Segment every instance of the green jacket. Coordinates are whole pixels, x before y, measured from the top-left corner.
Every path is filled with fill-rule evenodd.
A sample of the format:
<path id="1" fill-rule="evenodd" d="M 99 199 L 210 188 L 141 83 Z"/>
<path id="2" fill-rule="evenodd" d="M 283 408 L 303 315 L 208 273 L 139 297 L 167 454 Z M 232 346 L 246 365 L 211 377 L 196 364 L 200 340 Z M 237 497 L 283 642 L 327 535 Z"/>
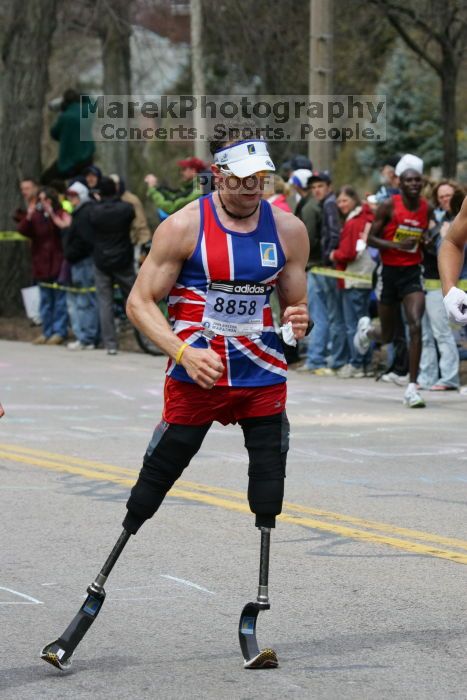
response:
<path id="1" fill-rule="evenodd" d="M 92 157 L 95 149 L 95 145 L 91 133 L 91 123 L 89 118 L 80 123 L 80 103 L 75 102 L 68 105 L 65 110 L 61 113 L 50 131 L 52 138 L 59 141 L 58 169 L 65 176 L 74 166 L 87 161 Z M 89 140 L 81 140 L 82 136 Z M 82 127 L 83 133 L 80 132 Z"/>
<path id="2" fill-rule="evenodd" d="M 192 201 L 199 198 L 202 194 L 201 188 L 192 182 L 190 182 L 175 193 L 164 191 L 154 187 L 148 188 L 148 195 L 156 207 L 170 215 L 182 208 L 187 204 Z"/>

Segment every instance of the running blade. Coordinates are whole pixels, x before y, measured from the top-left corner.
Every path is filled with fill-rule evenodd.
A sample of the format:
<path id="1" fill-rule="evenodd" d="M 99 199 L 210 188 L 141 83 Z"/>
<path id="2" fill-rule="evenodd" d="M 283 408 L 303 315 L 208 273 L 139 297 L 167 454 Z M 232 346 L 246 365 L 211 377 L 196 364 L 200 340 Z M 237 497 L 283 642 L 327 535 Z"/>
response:
<path id="1" fill-rule="evenodd" d="M 260 605 L 257 603 L 251 602 L 246 604 L 241 614 L 239 625 L 239 640 L 244 660 L 244 669 L 251 669 L 274 668 L 278 667 L 278 660 L 276 652 L 270 648 L 266 648 L 260 651 L 257 641 L 256 634 L 256 626 L 258 614 L 261 610 L 269 609 L 269 606 Z"/>

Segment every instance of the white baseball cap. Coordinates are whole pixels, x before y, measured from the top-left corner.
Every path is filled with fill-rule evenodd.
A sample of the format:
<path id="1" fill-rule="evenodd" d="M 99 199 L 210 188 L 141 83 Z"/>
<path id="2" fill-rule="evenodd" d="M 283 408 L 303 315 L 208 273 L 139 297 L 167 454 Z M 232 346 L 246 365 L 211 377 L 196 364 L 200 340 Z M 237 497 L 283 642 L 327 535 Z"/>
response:
<path id="1" fill-rule="evenodd" d="M 311 170 L 303 168 L 293 171 L 288 181 L 288 184 L 295 185 L 303 189 L 308 189 L 308 184 L 309 178 L 311 178 L 313 174 Z"/>
<path id="2" fill-rule="evenodd" d="M 229 171 L 237 177 L 242 178 L 254 175 L 255 173 L 264 171 L 275 172 L 275 167 L 267 148 L 267 143 L 263 140 L 253 140 L 241 141 L 217 150 L 214 156 L 214 163 L 220 167 Z"/>

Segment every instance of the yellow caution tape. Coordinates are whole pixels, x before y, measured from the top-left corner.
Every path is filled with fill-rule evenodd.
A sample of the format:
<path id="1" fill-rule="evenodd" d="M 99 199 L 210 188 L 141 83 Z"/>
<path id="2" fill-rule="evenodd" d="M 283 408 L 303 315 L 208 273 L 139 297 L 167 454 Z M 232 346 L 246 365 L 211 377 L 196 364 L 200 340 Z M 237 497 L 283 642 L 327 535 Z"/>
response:
<path id="1" fill-rule="evenodd" d="M 38 282 L 39 286 L 42 287 L 54 289 L 78 294 L 82 294 L 96 292 L 96 288 L 95 286 L 87 288 L 79 288 L 63 285 L 56 283 L 52 283 Z M 117 290 L 120 287 L 116 284 L 112 287 Z"/>
<path id="2" fill-rule="evenodd" d="M 27 237 L 24 236 L 17 232 L 9 231 L 5 232 L 0 232 L 0 241 L 10 241 L 19 240 L 23 241 L 28 240 Z"/>
<path id="3" fill-rule="evenodd" d="M 324 267 L 312 266 L 309 271 L 315 274 L 325 276 L 341 279 L 345 279 L 353 281 L 359 281 L 371 283 L 371 276 L 355 274 Z M 423 281 L 425 290 L 428 291 L 436 290 L 441 288 L 441 281 L 438 279 L 424 279 Z M 456 287 L 464 291 L 467 291 L 467 279 L 458 280 Z"/>

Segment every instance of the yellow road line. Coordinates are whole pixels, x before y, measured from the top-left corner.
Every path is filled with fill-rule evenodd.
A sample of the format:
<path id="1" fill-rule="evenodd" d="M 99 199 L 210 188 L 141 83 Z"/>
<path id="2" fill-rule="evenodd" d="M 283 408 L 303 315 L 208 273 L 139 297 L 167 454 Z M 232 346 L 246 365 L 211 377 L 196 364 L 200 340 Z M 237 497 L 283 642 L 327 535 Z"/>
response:
<path id="1" fill-rule="evenodd" d="M 89 479 L 107 481 L 121 485 L 133 486 L 137 474 L 128 469 L 118 468 L 111 469 L 112 465 L 73 458 L 68 459 L 65 455 L 54 455 L 54 461 L 33 455 L 35 451 L 28 448 L 20 448 L 23 453 L 1 449 L 7 445 L 0 445 L 0 457 L 16 462 L 42 467 L 55 471 L 76 474 Z M 377 544 L 382 544 L 413 553 L 447 559 L 458 563 L 467 564 L 467 555 L 456 551 L 443 549 L 372 532 L 292 514 L 285 512 L 278 518 L 283 522 L 332 533 L 348 538 L 361 540 Z M 230 510 L 249 514 L 250 510 L 243 495 L 236 491 L 187 482 L 179 482 L 170 492 L 170 496 L 198 502 Z M 326 517 L 362 525 L 368 528 L 383 530 L 391 534 L 396 530 L 404 536 L 409 537 L 416 532 L 416 538 L 431 542 L 439 542 L 467 550 L 467 542 L 392 526 L 328 512 L 288 503 L 284 509 L 302 513 L 319 513 Z M 38 450 L 40 454 L 53 454 Z M 232 499 L 220 498 L 221 494 Z M 133 477 L 125 478 L 124 473 Z M 59 457 L 67 461 L 58 461 Z M 92 468 L 94 464 L 100 468 Z"/>

